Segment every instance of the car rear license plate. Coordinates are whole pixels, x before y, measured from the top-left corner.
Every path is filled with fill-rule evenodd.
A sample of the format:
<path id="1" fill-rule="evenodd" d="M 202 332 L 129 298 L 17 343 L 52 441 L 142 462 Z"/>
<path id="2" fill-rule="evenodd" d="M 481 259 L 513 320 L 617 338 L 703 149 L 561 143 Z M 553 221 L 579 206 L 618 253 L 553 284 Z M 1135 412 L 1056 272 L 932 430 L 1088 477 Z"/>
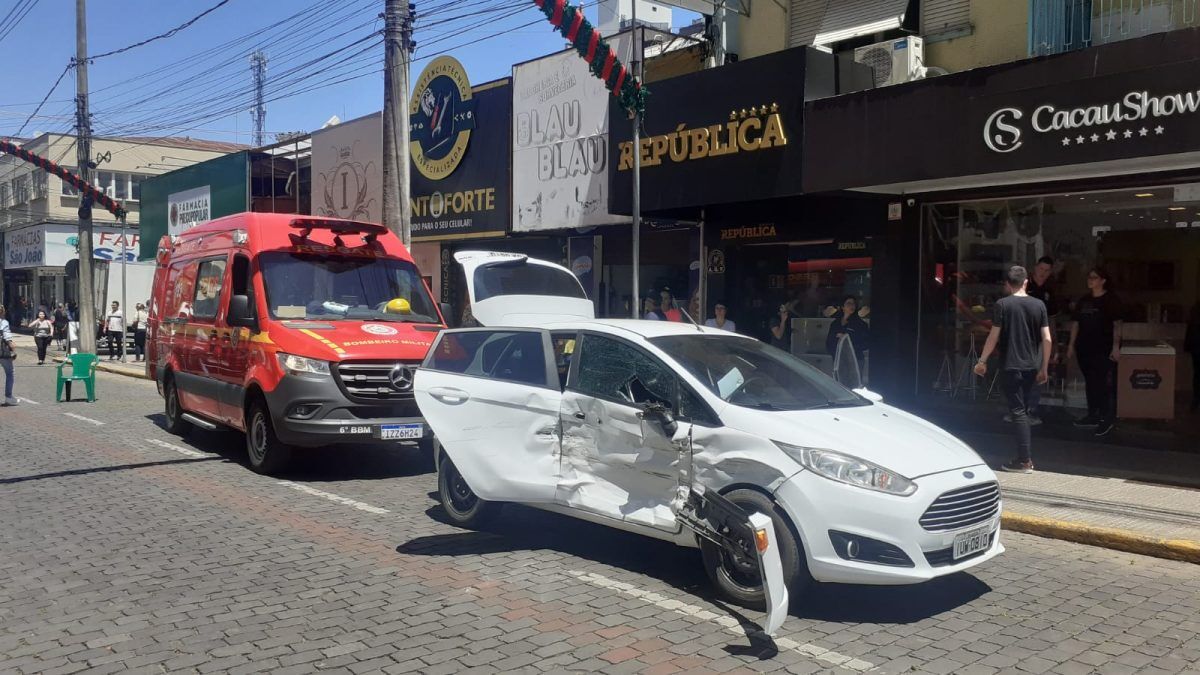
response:
<path id="1" fill-rule="evenodd" d="M 953 559 L 959 559 L 986 549 L 990 543 L 990 537 L 992 530 L 992 525 L 961 533 L 955 536 L 953 544 Z"/>
<path id="2" fill-rule="evenodd" d="M 388 424 L 380 425 L 380 438 L 383 440 L 392 440 L 421 439 L 424 434 L 424 429 L 422 424 Z"/>

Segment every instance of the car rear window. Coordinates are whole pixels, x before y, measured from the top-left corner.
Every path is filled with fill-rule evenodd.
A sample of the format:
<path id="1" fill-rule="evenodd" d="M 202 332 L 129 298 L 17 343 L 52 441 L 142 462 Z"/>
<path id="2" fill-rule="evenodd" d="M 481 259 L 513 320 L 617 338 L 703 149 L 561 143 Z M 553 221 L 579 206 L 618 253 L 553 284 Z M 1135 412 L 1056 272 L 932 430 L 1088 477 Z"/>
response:
<path id="1" fill-rule="evenodd" d="M 493 297 L 507 295 L 537 295 L 587 298 L 579 282 L 573 275 L 556 268 L 522 262 L 516 263 L 501 263 L 488 265 L 477 268 L 474 273 L 474 293 L 476 302 Z"/>

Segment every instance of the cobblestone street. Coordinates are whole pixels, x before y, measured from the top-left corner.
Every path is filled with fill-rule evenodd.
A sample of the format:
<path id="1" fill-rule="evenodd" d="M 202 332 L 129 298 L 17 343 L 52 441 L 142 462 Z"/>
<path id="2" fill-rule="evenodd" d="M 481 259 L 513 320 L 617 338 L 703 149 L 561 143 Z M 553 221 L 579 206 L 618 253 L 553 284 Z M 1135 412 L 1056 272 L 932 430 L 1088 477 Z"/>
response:
<path id="1" fill-rule="evenodd" d="M 824 586 L 792 604 L 792 614 L 773 644 L 746 637 L 762 616 L 716 600 L 694 551 L 522 507 L 509 507 L 490 533 L 461 531 L 442 522 L 431 458 L 412 448 L 349 448 L 309 454 L 286 480 L 258 475 L 247 469 L 240 435 L 197 430 L 184 440 L 160 429 L 162 405 L 153 383 L 100 373 L 97 403 L 53 403 L 53 368 L 17 361 L 19 407 L 0 409 L 0 660 L 4 672 L 305 672 L 322 670 L 442 673 L 508 671 L 705 672 L 1054 673 L 1200 672 L 1200 570 L 1197 566 L 1006 532 L 1007 554 L 966 574 L 915 587 Z"/>

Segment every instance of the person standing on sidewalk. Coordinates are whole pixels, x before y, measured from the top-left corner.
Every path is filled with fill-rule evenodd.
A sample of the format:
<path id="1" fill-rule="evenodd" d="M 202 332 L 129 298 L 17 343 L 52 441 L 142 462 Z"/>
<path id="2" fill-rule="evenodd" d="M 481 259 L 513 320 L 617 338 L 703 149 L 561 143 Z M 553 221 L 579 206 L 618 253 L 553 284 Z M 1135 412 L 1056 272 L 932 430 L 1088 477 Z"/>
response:
<path id="1" fill-rule="evenodd" d="M 5 377 L 4 397 L 0 405 L 5 406 L 16 406 L 18 402 L 13 394 L 15 380 L 13 364 L 16 354 L 13 334 L 9 323 L 6 319 L 6 314 L 4 306 L 0 304 L 0 370 L 3 370 Z"/>
<path id="2" fill-rule="evenodd" d="M 106 318 L 105 326 L 109 341 L 109 360 L 118 359 L 124 360 L 125 336 L 125 321 L 118 301 L 112 301 L 111 309 Z"/>
<path id="3" fill-rule="evenodd" d="M 1122 324 L 1120 302 L 1112 289 L 1109 275 L 1104 268 L 1098 266 L 1091 269 L 1087 277 L 1088 294 L 1076 302 L 1075 322 L 1071 329 L 1067 357 L 1071 360 L 1077 353 L 1079 367 L 1084 377 L 1088 414 L 1074 423 L 1079 427 L 1095 427 L 1095 436 L 1104 436 L 1112 430 L 1115 422 L 1115 403 L 1117 364 L 1120 357 L 1120 335 Z"/>
<path id="4" fill-rule="evenodd" d="M 1031 430 L 1029 411 L 1035 387 L 1048 381 L 1048 369 L 1052 340 L 1045 303 L 1027 294 L 1028 273 L 1024 267 L 1013 265 L 1005 272 L 1005 285 L 1008 296 L 998 301 L 994 308 L 993 324 L 974 370 L 981 377 L 987 374 L 987 362 L 999 343 L 1003 342 L 1005 354 L 1002 382 L 1012 421 L 1016 426 L 1017 458 L 999 467 L 1006 472 L 1031 473 L 1034 467 L 1031 455 Z"/>
<path id="5" fill-rule="evenodd" d="M 55 338 L 59 343 L 60 351 L 66 351 L 67 347 L 68 326 L 69 320 L 67 310 L 63 303 L 59 303 L 54 312 L 53 319 Z"/>
<path id="6" fill-rule="evenodd" d="M 138 303 L 135 310 L 135 314 L 133 318 L 133 323 L 135 347 L 135 361 L 143 361 L 145 357 L 145 346 L 148 316 L 144 303 Z"/>
<path id="7" fill-rule="evenodd" d="M 43 365 L 45 360 L 48 348 L 52 339 L 53 324 L 49 319 L 45 310 L 39 310 L 34 320 L 30 323 L 30 327 L 33 331 L 37 351 L 38 365 Z"/>

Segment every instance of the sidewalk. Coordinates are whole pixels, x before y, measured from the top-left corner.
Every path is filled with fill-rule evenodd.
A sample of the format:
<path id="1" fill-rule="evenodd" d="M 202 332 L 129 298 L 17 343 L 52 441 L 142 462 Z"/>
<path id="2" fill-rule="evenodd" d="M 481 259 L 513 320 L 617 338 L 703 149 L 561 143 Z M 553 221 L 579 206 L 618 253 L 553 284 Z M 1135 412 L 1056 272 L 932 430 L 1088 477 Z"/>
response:
<path id="1" fill-rule="evenodd" d="M 127 362 L 110 361 L 106 354 L 101 354 L 97 366 L 97 370 L 144 379 L 148 379 L 144 362 L 135 362 L 132 355 L 127 355 Z M 36 347 L 32 336 L 20 333 L 14 333 L 14 341 L 20 353 L 19 362 L 26 365 L 37 362 L 36 353 Z M 65 353 L 58 348 L 57 344 L 52 344 L 48 350 L 46 368 L 53 368 L 59 363 L 65 360 Z"/>
<path id="2" fill-rule="evenodd" d="M 1027 475 L 998 472 L 1004 495 L 1003 528 L 1012 530 L 1200 564 L 1200 453 L 1140 449 L 1043 437 L 1034 432 L 1036 473 Z M 994 468 L 1012 457 L 1014 449 L 1011 435 L 978 430 L 950 429 L 971 446 Z M 97 369 L 133 377 L 146 378 L 144 364 L 113 362 L 102 356 Z M 17 335 L 16 341 L 23 363 L 36 362 L 32 336 Z M 50 351 L 48 357 L 61 362 L 62 351 Z"/>

